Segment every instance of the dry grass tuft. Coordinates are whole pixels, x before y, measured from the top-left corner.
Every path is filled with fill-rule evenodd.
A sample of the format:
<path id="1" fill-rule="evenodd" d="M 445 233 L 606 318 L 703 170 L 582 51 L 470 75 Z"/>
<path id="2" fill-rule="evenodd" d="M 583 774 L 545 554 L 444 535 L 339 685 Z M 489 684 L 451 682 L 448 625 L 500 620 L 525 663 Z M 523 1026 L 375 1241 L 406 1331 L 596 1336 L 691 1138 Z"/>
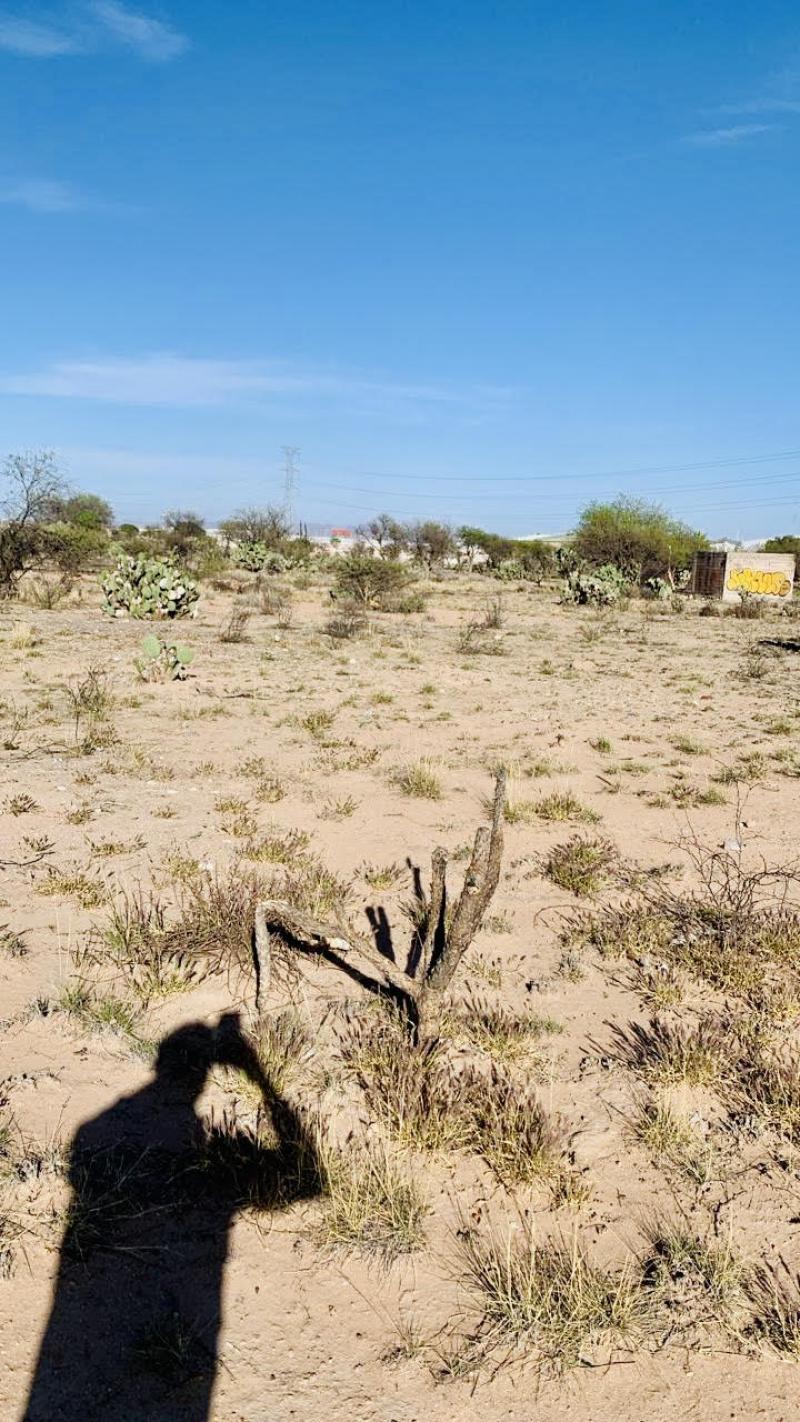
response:
<path id="1" fill-rule="evenodd" d="M 729 1327 L 735 1323 L 744 1305 L 745 1265 L 735 1252 L 729 1239 L 721 1243 L 713 1238 L 699 1235 L 685 1219 L 656 1216 L 646 1228 L 647 1253 L 642 1263 L 642 1279 L 658 1306 L 673 1321 L 682 1315 L 688 1323 L 707 1325 L 711 1322 Z"/>
<path id="2" fill-rule="evenodd" d="M 141 1020 L 141 1007 L 139 1003 L 112 993 L 102 993 L 80 980 L 66 984 L 59 998 L 59 1009 L 89 1030 L 107 1030 L 138 1044 L 141 1040 L 138 1028 Z"/>
<path id="3" fill-rule="evenodd" d="M 248 1036 L 248 1040 L 273 1091 L 280 1094 L 299 1075 L 303 1067 L 313 1058 L 314 1052 L 312 1038 L 308 1027 L 294 1008 L 288 1008 L 273 1015 L 260 1018 Z M 242 1074 L 242 1085 L 258 1098 L 261 1092 Z"/>
<path id="4" fill-rule="evenodd" d="M 777 988 L 800 1000 L 800 875 L 795 867 L 745 869 L 736 853 L 712 850 L 690 840 L 687 848 L 700 888 L 683 894 L 652 875 L 639 885 L 639 895 L 621 906 L 608 908 L 591 920 L 574 920 L 567 936 L 582 938 L 607 956 L 624 956 L 636 961 L 656 959 L 683 970 L 712 987 L 744 998 L 751 1009 L 772 998 Z"/>
<path id="5" fill-rule="evenodd" d="M 617 1057 L 626 1066 L 652 1082 L 667 1085 L 683 1082 L 692 1086 L 711 1085 L 718 1082 L 730 1060 L 726 1037 L 718 1020 L 705 1019 L 694 1025 L 672 1022 L 656 1015 L 646 1024 L 632 1022 L 627 1029 L 614 1027 L 613 1036 Z"/>
<path id="6" fill-rule="evenodd" d="M 185 1391 L 202 1378 L 213 1377 L 216 1370 L 216 1359 L 204 1340 L 195 1320 L 183 1317 L 175 1310 L 147 1322 L 140 1331 L 133 1346 L 131 1361 L 138 1371 L 151 1375 L 171 1389 Z"/>
<path id="7" fill-rule="evenodd" d="M 17 932 L 7 924 L 3 923 L 0 926 L 0 954 L 4 954 L 10 957 L 21 959 L 27 956 L 29 951 L 24 939 L 24 935 Z"/>
<path id="8" fill-rule="evenodd" d="M 494 1003 L 471 995 L 460 1009 L 448 1018 L 448 1029 L 463 1035 L 474 1048 L 485 1052 L 494 1059 L 508 1062 L 528 1057 L 545 1035 L 561 1032 L 561 1026 L 552 1019 L 539 1016 L 532 1012 L 518 1013 L 501 1002 Z"/>
<path id="9" fill-rule="evenodd" d="M 28 650 L 36 644 L 36 636 L 34 628 L 30 623 L 22 622 L 16 622 L 12 626 L 9 642 L 12 650 Z"/>
<path id="10" fill-rule="evenodd" d="M 280 883 L 279 896 L 301 911 L 322 919 L 337 921 L 343 920 L 352 897 L 352 881 L 344 878 L 326 867 L 318 858 L 309 855 L 300 857 L 285 871 Z"/>
<path id="11" fill-rule="evenodd" d="M 800 1057 L 796 1053 L 784 1058 L 769 1050 L 757 1039 L 751 1042 L 742 1041 L 735 1071 L 727 1084 L 726 1096 L 728 1103 L 739 1117 L 750 1118 L 757 1117 L 766 1125 L 795 1146 L 800 1144 Z"/>
<path id="12" fill-rule="evenodd" d="M 540 819 L 550 822 L 573 822 L 597 823 L 601 817 L 594 810 L 582 804 L 571 791 L 559 791 L 542 797 L 533 804 L 533 813 Z"/>
<path id="13" fill-rule="evenodd" d="M 428 1151 L 464 1148 L 470 1143 L 469 1122 L 460 1108 L 461 1092 L 460 1080 L 447 1059 L 443 1042 L 431 1039 L 422 1044 L 412 1044 L 405 1023 L 395 1014 L 384 1011 L 357 1022 L 341 1045 L 342 1056 L 364 1092 L 368 1107 L 393 1137 L 405 1145 Z"/>
<path id="14" fill-rule="evenodd" d="M 450 1062 L 441 1039 L 414 1043 L 401 1019 L 385 1013 L 360 1021 L 342 1046 L 342 1056 L 363 1089 L 368 1107 L 389 1134 L 403 1144 L 428 1151 L 469 1150 L 481 1156 L 502 1183 L 525 1184 L 554 1176 L 561 1167 L 565 1146 L 562 1124 L 550 1116 L 531 1090 L 494 1066 L 488 1076 L 473 1069 L 457 1072 Z"/>
<path id="15" fill-rule="evenodd" d="M 71 898 L 75 900 L 82 909 L 91 910 L 99 908 L 107 902 L 109 895 L 108 887 L 92 875 L 78 869 L 60 871 L 53 868 L 48 868 L 46 877 L 37 883 L 37 891 L 44 896 Z"/>
<path id="16" fill-rule="evenodd" d="M 321 1171 L 327 1203 L 319 1231 L 320 1240 L 329 1247 L 351 1249 L 382 1258 L 386 1263 L 420 1248 L 425 1242 L 423 1223 L 427 1208 L 416 1181 L 399 1169 L 382 1143 L 370 1143 L 354 1148 L 349 1154 L 326 1147 L 320 1149 Z"/>
<path id="17" fill-rule="evenodd" d="M 575 836 L 564 844 L 554 847 L 545 861 L 544 874 L 560 887 L 567 889 L 576 895 L 582 897 L 594 894 L 603 886 L 616 859 L 616 851 L 608 840 L 599 838 L 589 839 L 579 836 Z"/>
<path id="18" fill-rule="evenodd" d="M 240 1121 L 235 1111 L 228 1111 L 206 1123 L 198 1139 L 195 1161 L 199 1181 L 210 1193 L 255 1211 L 282 1209 L 299 1200 L 314 1198 L 324 1193 L 324 1180 L 320 1164 L 317 1131 L 302 1114 L 277 1097 L 245 1121 Z"/>
<path id="19" fill-rule="evenodd" d="M 247 859 L 253 862 L 282 864 L 291 862 L 302 857 L 310 841 L 310 837 L 306 832 L 294 830 L 285 832 L 273 827 L 261 835 L 248 834 L 244 852 Z"/>
<path id="20" fill-rule="evenodd" d="M 359 872 L 361 878 L 372 888 L 378 890 L 393 888 L 403 881 L 407 873 L 405 867 L 396 863 L 381 865 L 364 863 Z"/>
<path id="21" fill-rule="evenodd" d="M 411 797 L 438 800 L 442 798 L 442 786 L 433 761 L 421 758 L 406 765 L 396 772 L 393 778 L 395 786 L 404 794 Z"/>
<path id="22" fill-rule="evenodd" d="M 495 1068 L 489 1080 L 475 1073 L 468 1073 L 463 1080 L 460 1101 L 467 1128 L 469 1146 L 485 1160 L 500 1182 L 509 1187 L 531 1184 L 539 1180 L 552 1178 L 560 1172 L 566 1148 L 566 1138 L 563 1124 L 548 1112 L 531 1089 Z"/>
<path id="23" fill-rule="evenodd" d="M 535 1240 L 529 1225 L 523 1224 L 503 1237 L 494 1230 L 483 1235 L 471 1229 L 463 1231 L 459 1276 L 473 1296 L 480 1311 L 484 1349 L 532 1349 L 540 1365 L 561 1372 L 584 1362 L 610 1358 L 621 1348 L 631 1349 L 647 1335 L 652 1305 L 632 1263 L 615 1272 L 592 1262 L 576 1235 L 570 1243 L 560 1239 Z"/>
<path id="24" fill-rule="evenodd" d="M 678 1112 L 667 1102 L 648 1096 L 638 1102 L 631 1123 L 633 1134 L 644 1146 L 659 1165 L 666 1162 L 695 1184 L 704 1184 L 708 1178 L 712 1161 L 712 1153 L 709 1143 L 691 1124 L 689 1120 Z"/>
<path id="25" fill-rule="evenodd" d="M 793 1274 L 786 1262 L 781 1261 L 779 1266 L 765 1265 L 755 1270 L 747 1281 L 747 1299 L 755 1311 L 747 1331 L 749 1336 L 764 1343 L 779 1355 L 800 1361 L 800 1275 Z"/>
<path id="26" fill-rule="evenodd" d="M 110 963 L 130 980 L 143 1001 L 181 991 L 195 985 L 210 973 L 236 970 L 249 974 L 252 970 L 252 943 L 257 901 L 270 895 L 270 887 L 257 872 L 236 863 L 224 873 L 211 878 L 194 872 L 177 885 L 174 899 L 167 902 L 155 895 L 139 893 L 122 896 L 111 908 L 106 923 L 90 936 L 81 960 L 101 970 Z M 279 969 L 286 959 L 277 949 L 276 965 Z"/>

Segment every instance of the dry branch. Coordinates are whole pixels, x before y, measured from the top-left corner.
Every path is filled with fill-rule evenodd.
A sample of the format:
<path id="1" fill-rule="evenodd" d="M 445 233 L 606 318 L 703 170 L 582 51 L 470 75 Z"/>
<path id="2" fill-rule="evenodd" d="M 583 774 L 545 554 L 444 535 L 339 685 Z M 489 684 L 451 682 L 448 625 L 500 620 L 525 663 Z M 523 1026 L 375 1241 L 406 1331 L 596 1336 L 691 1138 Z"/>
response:
<path id="1" fill-rule="evenodd" d="M 345 925 L 325 923 L 295 908 L 290 902 L 274 899 L 261 901 L 257 906 L 254 951 L 256 970 L 256 1010 L 260 1015 L 269 985 L 270 933 L 278 932 L 307 951 L 322 952 L 341 965 L 353 966 L 353 959 L 361 959 L 380 982 L 400 994 L 418 1023 L 435 1015 L 441 996 L 449 985 L 468 947 L 472 943 L 499 882 L 503 848 L 503 823 L 506 800 L 506 771 L 500 770 L 496 777 L 491 825 L 478 828 L 463 885 L 449 927 L 446 920 L 446 851 L 438 846 L 432 853 L 431 888 L 427 903 L 424 934 L 416 973 L 407 972 L 381 953 L 374 942 Z"/>

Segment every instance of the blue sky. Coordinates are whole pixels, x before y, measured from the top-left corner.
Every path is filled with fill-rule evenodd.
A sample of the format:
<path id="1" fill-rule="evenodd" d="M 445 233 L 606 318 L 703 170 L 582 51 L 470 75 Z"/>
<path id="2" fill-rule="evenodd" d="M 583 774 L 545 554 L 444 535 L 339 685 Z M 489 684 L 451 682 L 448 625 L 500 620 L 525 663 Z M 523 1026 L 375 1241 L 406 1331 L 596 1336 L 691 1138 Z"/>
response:
<path id="1" fill-rule="evenodd" d="M 472 523 L 506 532 L 563 531 L 586 499 L 620 491 L 656 498 L 711 532 L 757 536 L 800 528 L 800 421 L 797 396 L 800 199 L 800 13 L 788 0 L 672 0 L 672 4 L 453 0 L 270 4 L 268 0 L 166 0 L 140 8 L 119 0 L 0 5 L 0 215 L 3 315 L 0 357 L 2 448 L 54 447 L 74 483 L 109 496 L 120 516 L 145 522 L 171 506 L 192 506 L 213 521 L 241 503 L 280 500 L 282 445 L 300 446 L 297 510 L 309 521 L 356 524 L 379 510 Z"/>

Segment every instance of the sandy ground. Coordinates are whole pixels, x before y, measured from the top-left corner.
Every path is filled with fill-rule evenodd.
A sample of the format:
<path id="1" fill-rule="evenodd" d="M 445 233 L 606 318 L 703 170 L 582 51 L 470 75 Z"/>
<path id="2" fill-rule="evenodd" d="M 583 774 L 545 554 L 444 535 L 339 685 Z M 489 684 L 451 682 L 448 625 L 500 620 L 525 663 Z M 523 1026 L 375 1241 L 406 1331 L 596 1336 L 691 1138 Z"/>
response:
<path id="1" fill-rule="evenodd" d="M 174 886 L 192 860 L 214 873 L 242 854 L 243 843 L 224 798 L 242 799 L 260 829 L 303 830 L 325 864 L 354 882 L 353 919 L 363 926 L 365 906 L 382 904 L 401 935 L 409 871 L 387 890 L 368 887 L 363 865 L 427 865 L 436 842 L 455 852 L 472 838 L 498 761 L 512 766 L 512 796 L 527 799 L 566 788 L 601 818 L 590 832 L 608 837 L 626 863 L 649 867 L 684 861 L 678 842 L 689 831 L 713 847 L 737 834 L 737 786 L 719 785 L 725 803 L 681 806 L 716 783 L 710 777 L 755 751 L 763 758 L 760 777 L 739 787 L 744 853 L 780 864 L 797 854 L 797 780 L 789 773 L 800 745 L 795 623 L 652 615 L 639 604 L 609 616 L 560 607 L 553 591 L 506 589 L 498 656 L 460 653 L 458 628 L 485 605 L 485 582 L 436 584 L 426 613 L 375 617 L 370 635 L 338 643 L 323 633 L 329 595 L 322 585 L 294 593 L 290 627 L 255 609 L 240 644 L 219 641 L 232 594 L 210 592 L 180 634 L 197 653 L 187 681 L 146 685 L 135 673 L 142 626 L 103 618 L 89 589 L 84 605 L 47 612 L 0 607 L 0 813 L 0 922 L 23 938 L 24 956 L 0 947 L 0 1113 L 27 1168 L 6 1170 L 0 1188 L 16 1237 L 0 1288 L 0 1416 L 21 1419 L 55 1289 L 68 1188 L 58 1155 L 79 1128 L 152 1080 L 152 1061 L 128 1034 L 90 1026 L 61 1007 L 64 988 L 81 976 L 80 949 L 124 891 Z M 316 1226 L 325 1203 L 307 1199 L 273 1215 L 235 1212 L 224 1265 L 221 1333 L 210 1410 L 214 1422 L 352 1421 L 433 1422 L 476 1416 L 494 1422 L 764 1418 L 774 1422 L 799 1416 L 797 1366 L 766 1350 L 736 1349 L 712 1332 L 653 1351 L 618 1352 L 609 1366 L 583 1366 L 554 1378 L 523 1357 L 475 1376 L 444 1378 L 430 1346 L 402 1353 L 405 1323 L 429 1340 L 471 1309 L 454 1265 L 459 1218 L 530 1219 L 538 1232 L 576 1233 L 598 1259 L 615 1261 L 640 1248 L 647 1217 L 668 1204 L 700 1228 L 716 1227 L 749 1260 L 782 1258 L 800 1267 L 800 1177 L 796 1160 L 720 1138 L 723 1167 L 698 1187 L 657 1164 L 627 1125 L 639 1083 L 612 1052 L 613 1030 L 649 1015 L 632 970 L 589 949 L 565 960 L 560 928 L 580 902 L 541 874 L 541 856 L 583 827 L 532 819 L 507 826 L 504 872 L 488 921 L 465 962 L 462 985 L 553 1018 L 560 1028 L 543 1042 L 534 1066 L 543 1099 L 566 1119 L 576 1169 L 591 1188 L 581 1208 L 555 1207 L 544 1186 L 505 1192 L 480 1161 L 458 1155 L 408 1158 L 428 1204 L 425 1247 L 391 1264 L 321 1246 Z M 305 961 L 299 984 L 274 987 L 270 1005 L 279 1008 L 290 990 L 317 1046 L 310 1079 L 326 1110 L 336 1117 L 337 1072 L 325 1068 L 332 1006 L 364 995 L 333 969 Z M 253 981 L 232 973 L 145 1007 L 134 1035 L 155 1042 L 180 1024 L 253 1008 Z M 103 670 L 116 738 L 83 755 L 66 695 L 92 666 Z M 440 800 L 409 797 L 395 784 L 396 771 L 421 756 L 430 758 L 443 787 Z M 160 1420 L 205 1416 L 180 1390 L 153 1394 L 140 1416 Z M 236 1084 L 217 1071 L 197 1109 L 222 1111 L 235 1100 Z M 283 797 L 267 804 L 254 797 L 253 756 L 280 782 Z M 99 884 L 96 905 L 82 908 L 69 875 Z M 688 986 L 682 1007 L 689 1016 L 707 1005 L 708 992 Z M 317 710 L 333 713 L 330 726 L 314 733 L 299 723 Z M 111 1274 L 103 1286 L 117 1309 L 125 1275 Z M 30 623 L 33 644 L 15 647 L 14 623 Z M 689 1104 L 718 1121 L 702 1092 Z"/>

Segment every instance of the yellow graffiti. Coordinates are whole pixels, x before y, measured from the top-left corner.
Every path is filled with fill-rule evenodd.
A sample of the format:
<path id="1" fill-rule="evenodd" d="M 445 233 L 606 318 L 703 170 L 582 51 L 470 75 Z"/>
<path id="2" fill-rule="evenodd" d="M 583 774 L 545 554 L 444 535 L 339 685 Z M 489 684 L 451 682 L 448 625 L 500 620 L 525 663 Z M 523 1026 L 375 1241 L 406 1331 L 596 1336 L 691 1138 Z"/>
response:
<path id="1" fill-rule="evenodd" d="M 765 571 L 745 568 L 732 570 L 727 579 L 727 589 L 734 591 L 743 591 L 753 595 L 762 595 L 786 597 L 791 593 L 791 581 L 784 573 L 775 571 Z"/>

